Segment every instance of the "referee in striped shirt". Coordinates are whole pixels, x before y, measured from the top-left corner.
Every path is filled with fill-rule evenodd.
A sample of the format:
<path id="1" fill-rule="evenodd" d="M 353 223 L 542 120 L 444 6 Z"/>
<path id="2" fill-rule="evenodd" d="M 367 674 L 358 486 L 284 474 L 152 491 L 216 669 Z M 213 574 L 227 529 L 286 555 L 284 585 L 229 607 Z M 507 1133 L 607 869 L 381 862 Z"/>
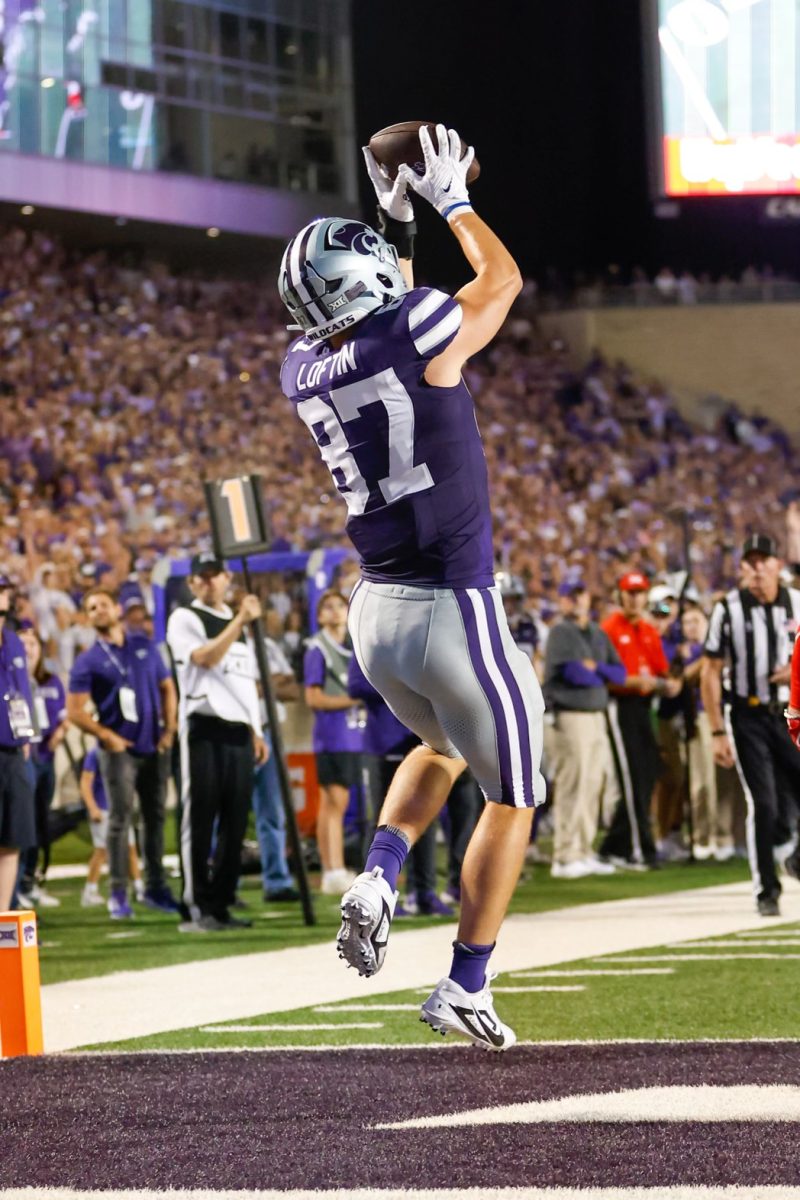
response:
<path id="1" fill-rule="evenodd" d="M 705 647 L 701 681 L 702 699 L 711 723 L 715 760 L 721 767 L 736 765 L 747 800 L 747 846 L 758 911 L 763 916 L 779 916 L 780 885 L 775 860 L 775 846 L 789 841 L 800 783 L 800 764 L 783 715 L 788 698 L 794 636 L 800 622 L 800 590 L 780 586 L 781 565 L 774 540 L 764 533 L 749 535 L 743 547 L 741 586 L 728 592 L 712 611 Z M 723 668 L 729 667 L 729 680 L 723 708 Z"/>

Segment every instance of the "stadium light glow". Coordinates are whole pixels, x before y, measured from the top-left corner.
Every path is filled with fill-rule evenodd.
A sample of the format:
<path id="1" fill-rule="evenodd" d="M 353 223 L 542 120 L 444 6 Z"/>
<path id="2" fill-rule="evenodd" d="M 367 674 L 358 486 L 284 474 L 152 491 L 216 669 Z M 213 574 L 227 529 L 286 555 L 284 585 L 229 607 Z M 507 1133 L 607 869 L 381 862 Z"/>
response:
<path id="1" fill-rule="evenodd" d="M 220 229 L 212 226 L 207 229 L 206 233 L 209 238 L 216 238 L 220 236 Z"/>
<path id="2" fill-rule="evenodd" d="M 251 378 L 250 373 L 246 371 L 242 371 L 239 375 L 239 380 L 243 383 L 249 382 Z"/>
<path id="3" fill-rule="evenodd" d="M 46 77 L 42 79 L 40 84 L 42 88 L 47 89 L 52 88 L 56 82 L 55 78 L 51 77 Z"/>
<path id="4" fill-rule="evenodd" d="M 31 215 L 35 212 L 35 208 L 32 204 L 27 204 L 22 206 L 20 211 L 22 215 L 27 216 Z"/>

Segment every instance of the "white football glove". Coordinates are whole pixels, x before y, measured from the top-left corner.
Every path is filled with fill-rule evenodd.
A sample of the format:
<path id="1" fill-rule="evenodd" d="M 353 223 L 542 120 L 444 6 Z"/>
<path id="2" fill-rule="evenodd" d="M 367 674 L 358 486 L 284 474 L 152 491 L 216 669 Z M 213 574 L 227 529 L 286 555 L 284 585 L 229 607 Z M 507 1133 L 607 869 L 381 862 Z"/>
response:
<path id="1" fill-rule="evenodd" d="M 408 183 L 398 175 L 394 182 L 390 179 L 373 155 L 368 146 L 362 148 L 368 174 L 374 186 L 379 205 L 389 218 L 405 223 L 413 221 L 414 215 L 412 204 L 408 194 Z"/>
<path id="2" fill-rule="evenodd" d="M 426 168 L 424 176 L 418 176 L 414 170 L 406 165 L 401 165 L 398 171 L 398 179 L 402 177 L 409 186 L 431 203 L 445 219 L 471 208 L 466 181 L 467 172 L 474 158 L 474 147 L 469 147 L 461 157 L 461 139 L 456 131 L 439 124 L 436 129 L 439 150 L 435 150 L 427 127 L 421 127 L 419 133 Z"/>

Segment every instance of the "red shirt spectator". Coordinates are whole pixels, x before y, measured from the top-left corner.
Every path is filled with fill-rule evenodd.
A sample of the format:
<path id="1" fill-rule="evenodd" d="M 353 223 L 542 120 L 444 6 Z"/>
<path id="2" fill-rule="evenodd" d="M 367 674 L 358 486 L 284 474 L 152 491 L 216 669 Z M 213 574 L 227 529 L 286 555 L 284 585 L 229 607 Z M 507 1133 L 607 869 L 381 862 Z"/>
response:
<path id="1" fill-rule="evenodd" d="M 622 610 L 610 614 L 601 626 L 612 642 L 626 670 L 628 677 L 624 686 L 610 688 L 614 693 L 622 695 L 647 695 L 656 689 L 656 679 L 667 675 L 669 666 L 657 628 L 641 617 L 641 612 L 646 604 L 649 581 L 642 572 L 632 571 L 623 576 L 618 585 L 622 598 Z"/>

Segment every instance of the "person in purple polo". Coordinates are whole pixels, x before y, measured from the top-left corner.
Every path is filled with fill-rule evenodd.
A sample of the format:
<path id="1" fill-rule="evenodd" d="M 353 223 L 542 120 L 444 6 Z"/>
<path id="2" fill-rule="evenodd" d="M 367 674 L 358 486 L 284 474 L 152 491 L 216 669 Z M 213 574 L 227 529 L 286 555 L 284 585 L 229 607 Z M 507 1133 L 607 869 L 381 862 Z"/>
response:
<path id="1" fill-rule="evenodd" d="M 114 920 L 133 916 L 128 899 L 128 833 L 137 795 L 143 824 L 146 885 L 144 903 L 168 913 L 179 909 L 166 883 L 162 861 L 165 799 L 170 753 L 177 726 L 177 699 L 172 677 L 154 643 L 144 635 L 125 632 L 115 593 L 99 585 L 88 592 L 83 603 L 90 623 L 97 633 L 97 643 L 78 657 L 70 674 L 67 704 L 68 719 L 100 742 L 99 764 L 109 804 L 108 855 L 111 887 L 107 910 Z M 85 710 L 90 699 L 97 713 L 96 719 Z"/>
<path id="2" fill-rule="evenodd" d="M 20 853 L 36 843 L 33 788 L 27 765 L 31 741 L 35 733 L 33 718 L 33 699 L 27 669 L 25 648 L 17 634 L 9 626 L 9 617 L 12 613 L 13 585 L 6 575 L 0 573 L 0 912 L 9 909 L 16 886 Z"/>

